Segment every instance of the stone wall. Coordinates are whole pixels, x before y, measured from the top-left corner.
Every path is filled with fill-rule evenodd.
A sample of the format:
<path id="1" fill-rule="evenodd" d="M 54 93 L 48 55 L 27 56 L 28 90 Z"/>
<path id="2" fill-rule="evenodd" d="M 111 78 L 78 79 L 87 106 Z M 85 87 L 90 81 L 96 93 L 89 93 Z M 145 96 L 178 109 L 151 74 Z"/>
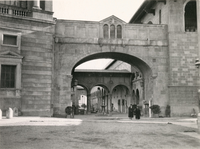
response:
<path id="1" fill-rule="evenodd" d="M 168 103 L 171 107 L 171 114 L 175 116 L 185 115 L 189 116 L 191 113 L 193 107 L 198 111 L 197 89 L 200 82 L 199 81 L 198 71 L 195 67 L 194 63 L 196 58 L 198 58 L 198 36 L 197 32 L 185 32 L 184 25 L 184 10 L 185 4 L 189 1 L 181 0 L 177 1 L 167 0 L 166 5 L 158 3 L 154 6 L 156 13 L 154 17 L 151 13 L 147 15 L 143 18 L 143 22 L 146 23 L 151 20 L 154 23 L 159 23 L 158 15 L 159 15 L 158 11 L 162 6 L 162 14 L 165 14 L 166 17 L 162 16 L 162 23 L 166 24 L 168 25 L 169 53 L 168 65 L 169 77 L 168 83 L 169 87 L 169 96 L 170 102 Z"/>
<path id="2" fill-rule="evenodd" d="M 55 64 L 55 85 L 54 83 L 55 94 L 54 98 L 55 100 L 54 109 L 57 114 L 63 114 L 64 108 L 71 103 L 70 93 L 72 92 L 70 87 L 72 78 L 67 76 L 73 75 L 73 71 L 75 67 L 84 62 L 90 60 L 98 58 L 111 58 L 120 60 L 128 63 L 135 66 L 140 69 L 143 75 L 144 79 L 144 84 L 145 92 L 143 97 L 148 101 L 154 93 L 154 102 L 159 104 L 163 107 L 165 107 L 168 100 L 168 87 L 167 89 L 168 74 L 167 70 L 168 66 L 168 47 L 167 30 L 167 26 L 163 25 L 151 25 L 147 24 L 143 25 L 127 24 L 115 16 L 112 16 L 102 21 L 98 22 L 82 21 L 76 21 L 58 20 L 56 25 Z M 121 24 L 122 26 L 123 39 L 107 39 L 103 38 L 103 25 L 110 22 L 114 22 L 115 25 Z M 152 81 L 152 75 L 154 79 Z"/>
<path id="3" fill-rule="evenodd" d="M 146 24 L 150 22 L 152 22 L 154 24 L 167 24 L 168 22 L 168 4 L 164 4 L 163 2 L 159 2 L 161 3 L 157 3 L 154 7 L 153 5 L 152 9 L 155 9 L 155 14 L 151 13 L 147 13 L 147 15 L 140 21 L 145 24 Z M 161 20 L 161 22 L 159 22 L 159 17 L 162 17 L 160 18 Z M 161 10 L 161 13 L 159 11 Z M 161 14 L 161 16 L 159 15 Z"/>
<path id="4" fill-rule="evenodd" d="M 22 112 L 22 115 L 33 115 L 37 116 L 42 115 L 51 115 L 50 110 L 51 110 L 52 88 L 53 66 L 54 66 L 53 49 L 53 38 L 55 23 L 48 21 L 42 21 L 36 20 L 29 18 L 24 18 L 1 16 L 0 14 L 0 26 L 3 28 L 8 28 L 12 32 L 16 32 L 16 31 L 20 33 L 20 49 L 17 51 L 11 51 L 19 53 L 23 57 L 20 72 L 21 84 L 18 88 L 20 92 L 17 96 L 13 94 L 11 97 L 7 96 L 0 97 L 1 109 L 5 110 L 6 108 L 11 107 L 11 108 L 16 107 Z M 2 93 L 6 90 L 0 89 L 0 94 L 4 94 Z M 6 89 L 7 92 L 12 92 L 13 89 Z M 10 47 L 5 49 L 1 49 L 2 51 L 6 50 L 10 50 Z"/>

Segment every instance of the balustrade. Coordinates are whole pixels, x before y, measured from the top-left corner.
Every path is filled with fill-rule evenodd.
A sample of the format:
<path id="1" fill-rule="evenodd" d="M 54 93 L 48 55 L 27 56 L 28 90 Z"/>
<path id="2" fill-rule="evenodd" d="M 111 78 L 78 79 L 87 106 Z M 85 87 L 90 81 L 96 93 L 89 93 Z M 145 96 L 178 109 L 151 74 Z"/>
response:
<path id="1" fill-rule="evenodd" d="M 6 14 L 10 15 L 19 16 L 25 17 L 30 16 L 30 11 L 26 9 L 21 8 L 13 6 L 4 5 L 0 5 L 0 14 Z"/>
<path id="2" fill-rule="evenodd" d="M 0 5 L 0 13 L 7 14 L 8 14 L 8 11 L 9 9 L 5 7 L 1 7 Z"/>

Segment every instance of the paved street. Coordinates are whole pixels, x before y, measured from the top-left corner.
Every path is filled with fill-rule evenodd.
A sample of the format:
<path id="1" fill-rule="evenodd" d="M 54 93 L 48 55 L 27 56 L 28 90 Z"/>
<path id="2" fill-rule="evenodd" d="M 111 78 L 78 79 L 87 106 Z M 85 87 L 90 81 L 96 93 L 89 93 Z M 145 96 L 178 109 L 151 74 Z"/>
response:
<path id="1" fill-rule="evenodd" d="M 36 117 L 15 117 L 12 119 L 4 119 L 0 120 L 0 149 L 49 149 L 98 149 L 131 149 L 135 148 L 142 149 L 149 149 L 153 148 L 160 149 L 162 148 L 167 149 L 173 148 L 174 149 L 186 149 L 199 148 L 200 144 L 200 136 L 197 132 L 197 128 L 196 119 L 188 118 L 159 118 L 155 119 L 151 118 L 142 118 L 139 120 L 129 120 L 126 115 L 117 115 L 110 117 L 99 117 L 92 115 L 77 115 L 74 119 L 66 118 L 68 119 L 60 118 Z"/>

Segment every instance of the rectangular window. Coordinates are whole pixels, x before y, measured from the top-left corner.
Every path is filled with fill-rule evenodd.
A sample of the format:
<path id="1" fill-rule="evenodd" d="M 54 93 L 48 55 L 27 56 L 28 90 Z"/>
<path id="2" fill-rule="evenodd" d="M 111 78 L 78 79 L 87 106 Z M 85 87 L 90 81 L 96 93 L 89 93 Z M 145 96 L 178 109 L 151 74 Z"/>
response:
<path id="1" fill-rule="evenodd" d="M 27 7 L 27 1 L 20 1 L 20 7 L 26 9 Z"/>
<path id="2" fill-rule="evenodd" d="M 3 35 L 3 44 L 12 45 L 17 45 L 17 36 L 11 35 Z"/>
<path id="3" fill-rule="evenodd" d="M 162 14 L 160 9 L 159 12 L 159 24 L 161 24 L 161 20 L 162 22 L 161 18 L 162 20 L 162 15 L 161 17 Z"/>
<path id="4" fill-rule="evenodd" d="M 10 65 L 2 65 L 1 68 L 1 88 L 15 88 L 15 76 L 16 66 Z"/>
<path id="5" fill-rule="evenodd" d="M 40 8 L 43 10 L 45 10 L 45 1 L 43 0 L 41 1 L 40 2 Z"/>

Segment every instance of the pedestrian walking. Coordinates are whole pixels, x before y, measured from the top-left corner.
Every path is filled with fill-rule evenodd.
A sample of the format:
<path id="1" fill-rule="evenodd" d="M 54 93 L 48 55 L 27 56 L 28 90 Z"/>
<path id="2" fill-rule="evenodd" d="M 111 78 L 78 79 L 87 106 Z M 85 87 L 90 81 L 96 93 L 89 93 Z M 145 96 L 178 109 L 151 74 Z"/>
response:
<path id="1" fill-rule="evenodd" d="M 132 121 L 133 115 L 133 108 L 131 103 L 128 109 L 128 116 Z"/>
<path id="2" fill-rule="evenodd" d="M 139 107 L 137 106 L 135 111 L 136 119 L 140 119 L 141 114 L 140 111 Z"/>

